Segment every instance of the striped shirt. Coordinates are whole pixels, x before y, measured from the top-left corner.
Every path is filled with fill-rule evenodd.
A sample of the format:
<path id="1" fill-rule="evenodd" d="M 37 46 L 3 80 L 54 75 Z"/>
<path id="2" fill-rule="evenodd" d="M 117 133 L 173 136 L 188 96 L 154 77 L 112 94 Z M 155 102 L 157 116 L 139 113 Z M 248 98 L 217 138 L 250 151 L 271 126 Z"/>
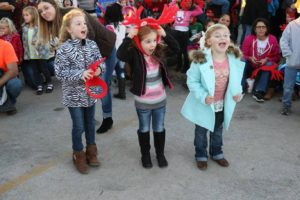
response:
<path id="1" fill-rule="evenodd" d="M 146 86 L 145 94 L 141 96 L 134 96 L 135 100 L 135 104 L 136 108 L 141 109 L 154 109 L 159 108 L 166 105 L 166 94 L 164 86 L 162 80 L 161 73 L 159 65 L 159 62 L 158 62 L 150 56 L 148 56 L 144 55 L 144 56 L 146 63 L 146 68 L 147 72 L 146 79 L 146 83 L 145 88 Z"/>

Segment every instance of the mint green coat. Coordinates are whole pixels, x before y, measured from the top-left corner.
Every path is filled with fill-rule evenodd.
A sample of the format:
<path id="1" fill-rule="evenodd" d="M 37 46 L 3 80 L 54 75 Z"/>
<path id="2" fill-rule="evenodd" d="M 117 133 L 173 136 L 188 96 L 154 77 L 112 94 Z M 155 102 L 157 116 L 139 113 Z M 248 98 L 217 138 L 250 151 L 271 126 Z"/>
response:
<path id="1" fill-rule="evenodd" d="M 211 131 L 215 130 L 214 129 L 215 123 L 215 113 L 213 104 L 209 105 L 205 104 L 205 98 L 209 95 L 214 96 L 215 88 L 215 75 L 213 65 L 212 57 L 210 48 L 204 52 L 206 54 L 205 59 L 206 57 L 207 62 L 203 63 L 192 63 L 189 70 L 187 72 L 187 84 L 190 91 L 183 105 L 181 112 L 184 117 L 190 121 Z M 233 96 L 237 95 L 242 93 L 241 79 L 242 79 L 244 68 L 245 63 L 241 61 L 232 54 L 228 54 L 229 68 L 229 80 L 224 100 L 224 125 L 226 129 L 228 129 L 236 104 L 233 98 Z"/>

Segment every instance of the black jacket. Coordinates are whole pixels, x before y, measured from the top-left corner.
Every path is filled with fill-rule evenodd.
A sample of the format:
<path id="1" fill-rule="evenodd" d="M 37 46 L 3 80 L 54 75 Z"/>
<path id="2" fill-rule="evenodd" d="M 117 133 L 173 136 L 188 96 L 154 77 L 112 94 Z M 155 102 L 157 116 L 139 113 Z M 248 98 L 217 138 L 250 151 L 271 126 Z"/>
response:
<path id="1" fill-rule="evenodd" d="M 118 49 L 117 53 L 117 57 L 121 60 L 129 64 L 131 68 L 132 78 L 133 83 L 131 88 L 130 91 L 135 95 L 140 96 L 144 94 L 145 94 L 146 74 L 147 73 L 146 66 L 146 62 L 143 55 L 138 49 L 132 46 L 133 41 L 131 38 L 127 37 L 125 38 L 124 38 L 123 42 Z M 168 74 L 165 62 L 166 61 L 160 60 L 160 67 L 162 75 L 162 80 L 164 85 L 168 85 L 172 89 L 172 85 L 168 76 Z M 165 38 L 163 38 L 166 43 L 171 50 L 176 54 L 179 52 L 179 46 L 175 39 L 171 36 L 168 33 Z"/>
<path id="2" fill-rule="evenodd" d="M 258 18 L 263 18 L 268 19 L 268 5 L 267 0 L 246 0 L 246 4 L 243 15 L 241 19 L 241 24 L 252 25 L 254 21 Z"/>

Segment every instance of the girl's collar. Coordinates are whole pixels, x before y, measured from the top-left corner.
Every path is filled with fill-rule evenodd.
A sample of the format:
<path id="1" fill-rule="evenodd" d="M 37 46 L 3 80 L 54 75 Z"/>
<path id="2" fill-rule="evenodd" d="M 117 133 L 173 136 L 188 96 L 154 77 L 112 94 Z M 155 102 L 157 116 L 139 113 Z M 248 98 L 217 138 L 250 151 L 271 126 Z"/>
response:
<path id="1" fill-rule="evenodd" d="M 86 44 L 86 39 L 80 40 L 82 39 L 68 39 L 68 41 L 74 45 L 78 45 L 83 46 Z"/>

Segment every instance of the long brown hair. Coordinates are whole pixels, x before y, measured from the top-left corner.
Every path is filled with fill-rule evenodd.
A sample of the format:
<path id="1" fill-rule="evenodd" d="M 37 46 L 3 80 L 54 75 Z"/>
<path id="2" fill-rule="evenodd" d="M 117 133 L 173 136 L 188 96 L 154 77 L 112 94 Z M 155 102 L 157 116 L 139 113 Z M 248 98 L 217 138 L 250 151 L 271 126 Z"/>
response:
<path id="1" fill-rule="evenodd" d="M 21 12 L 28 12 L 31 16 L 32 18 L 32 22 L 33 26 L 38 26 L 39 22 L 38 24 L 39 20 L 39 16 L 37 8 L 32 6 L 28 6 L 22 9 L 24 10 Z"/>
<path id="2" fill-rule="evenodd" d="M 67 30 L 70 26 L 71 24 L 71 20 L 75 17 L 79 16 L 83 16 L 85 18 L 86 16 L 81 9 L 73 9 L 69 12 L 63 17 L 62 24 L 60 31 L 59 39 L 61 43 L 65 42 L 66 40 L 71 39 L 71 35 L 70 34 Z"/>
<path id="3" fill-rule="evenodd" d="M 61 25 L 62 21 L 62 17 L 61 12 L 58 5 L 55 0 L 39 0 L 38 3 L 39 4 L 43 2 L 51 4 L 54 8 L 56 13 L 54 20 L 49 22 L 47 21 L 39 14 L 39 25 L 40 23 L 39 36 L 40 40 L 42 43 L 46 43 L 50 41 L 52 39 L 59 36 L 59 32 Z"/>

